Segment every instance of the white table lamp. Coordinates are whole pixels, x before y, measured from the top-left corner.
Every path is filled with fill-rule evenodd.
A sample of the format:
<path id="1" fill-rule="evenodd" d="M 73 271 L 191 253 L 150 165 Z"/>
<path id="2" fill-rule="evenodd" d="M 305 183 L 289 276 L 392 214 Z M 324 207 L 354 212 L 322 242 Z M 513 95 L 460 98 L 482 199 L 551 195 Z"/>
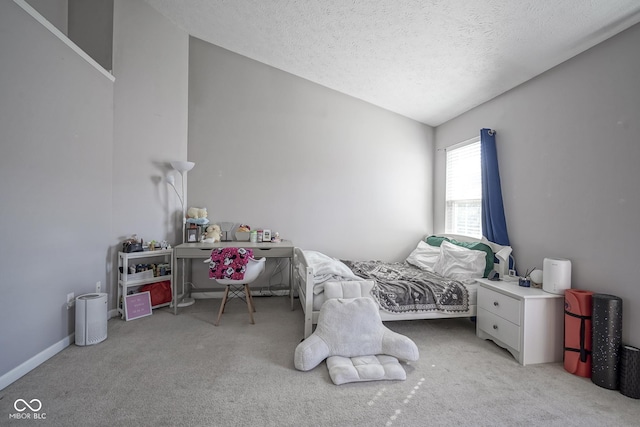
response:
<path id="1" fill-rule="evenodd" d="M 499 260 L 499 264 L 498 269 L 499 277 L 502 279 L 508 275 L 509 267 L 509 260 L 512 249 L 511 247 L 505 247 L 495 253 L 495 257 Z"/>

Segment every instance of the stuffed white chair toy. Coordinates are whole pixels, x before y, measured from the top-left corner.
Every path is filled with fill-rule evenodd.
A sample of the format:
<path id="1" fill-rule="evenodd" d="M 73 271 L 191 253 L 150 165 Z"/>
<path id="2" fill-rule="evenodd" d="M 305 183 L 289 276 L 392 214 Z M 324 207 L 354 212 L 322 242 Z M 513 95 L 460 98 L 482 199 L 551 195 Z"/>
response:
<path id="1" fill-rule="evenodd" d="M 321 308 L 316 329 L 311 335 L 297 346 L 294 357 L 294 364 L 297 370 L 306 371 L 314 368 L 327 358 L 332 358 L 327 361 L 332 379 L 336 384 L 354 381 L 368 381 L 378 379 L 405 379 L 406 374 L 397 362 L 397 358 L 404 361 L 418 361 L 419 353 L 416 344 L 407 337 L 392 331 L 383 325 L 377 305 L 369 298 L 362 297 L 350 299 L 331 299 L 325 302 Z M 392 369 L 400 369 L 402 378 L 390 374 L 388 362 L 394 362 L 398 365 Z M 382 356 L 373 361 L 377 354 L 391 357 Z M 351 371 L 354 375 L 347 375 L 347 370 Z"/>

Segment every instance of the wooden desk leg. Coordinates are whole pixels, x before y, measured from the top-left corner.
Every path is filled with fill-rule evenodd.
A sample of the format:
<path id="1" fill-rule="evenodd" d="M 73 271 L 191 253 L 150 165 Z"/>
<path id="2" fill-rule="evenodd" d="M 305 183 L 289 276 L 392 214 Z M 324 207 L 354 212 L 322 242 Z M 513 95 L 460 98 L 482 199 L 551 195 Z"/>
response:
<path id="1" fill-rule="evenodd" d="M 253 316 L 253 311 L 254 311 L 252 299 L 250 291 L 249 286 L 250 285 L 246 284 L 244 286 L 246 302 L 247 302 L 248 311 L 250 316 L 250 322 L 251 324 L 255 324 Z"/>
<path id="2" fill-rule="evenodd" d="M 228 297 L 230 285 L 227 285 L 225 289 L 224 295 L 219 310 L 217 319 L 214 325 L 217 326 L 219 325 L 219 322 L 224 310 Z"/>

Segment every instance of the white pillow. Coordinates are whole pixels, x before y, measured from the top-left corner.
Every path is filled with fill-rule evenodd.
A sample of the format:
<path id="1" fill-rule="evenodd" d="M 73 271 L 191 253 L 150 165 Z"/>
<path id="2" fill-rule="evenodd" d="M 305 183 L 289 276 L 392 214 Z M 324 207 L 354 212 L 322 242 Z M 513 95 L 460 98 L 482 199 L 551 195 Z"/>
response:
<path id="1" fill-rule="evenodd" d="M 440 247 L 440 255 L 433 268 L 436 273 L 446 277 L 458 280 L 463 280 L 477 277 L 479 278 L 483 277 L 486 263 L 486 252 L 474 250 L 455 245 L 447 241 L 443 241 Z"/>
<path id="2" fill-rule="evenodd" d="M 420 240 L 415 250 L 407 257 L 406 262 L 424 270 L 433 271 L 433 268 L 440 255 L 440 247 L 430 245 L 423 241 Z"/>

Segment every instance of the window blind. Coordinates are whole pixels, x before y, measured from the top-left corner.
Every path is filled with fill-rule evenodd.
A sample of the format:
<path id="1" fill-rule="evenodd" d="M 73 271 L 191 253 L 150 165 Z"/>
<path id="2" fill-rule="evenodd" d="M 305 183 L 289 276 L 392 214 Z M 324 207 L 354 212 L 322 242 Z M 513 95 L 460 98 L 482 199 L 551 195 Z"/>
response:
<path id="1" fill-rule="evenodd" d="M 479 139 L 466 145 L 446 151 L 446 186 L 445 197 L 446 203 L 445 232 L 470 236 L 479 238 L 482 234 L 481 223 L 481 199 L 482 195 L 481 176 L 481 148 Z"/>

